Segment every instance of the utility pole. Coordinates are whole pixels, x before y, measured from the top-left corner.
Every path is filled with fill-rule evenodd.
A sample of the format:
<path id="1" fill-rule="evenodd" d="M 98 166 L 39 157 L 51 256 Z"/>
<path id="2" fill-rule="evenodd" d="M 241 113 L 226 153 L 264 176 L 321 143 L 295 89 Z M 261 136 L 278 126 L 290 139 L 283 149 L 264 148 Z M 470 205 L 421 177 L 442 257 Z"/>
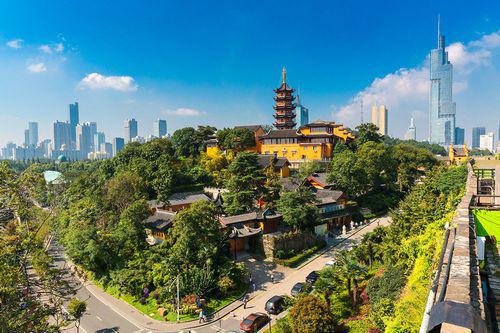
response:
<path id="1" fill-rule="evenodd" d="M 177 275 L 177 323 L 179 323 L 180 319 L 180 309 L 179 311 L 180 305 L 180 299 L 179 282 L 179 275 Z"/>

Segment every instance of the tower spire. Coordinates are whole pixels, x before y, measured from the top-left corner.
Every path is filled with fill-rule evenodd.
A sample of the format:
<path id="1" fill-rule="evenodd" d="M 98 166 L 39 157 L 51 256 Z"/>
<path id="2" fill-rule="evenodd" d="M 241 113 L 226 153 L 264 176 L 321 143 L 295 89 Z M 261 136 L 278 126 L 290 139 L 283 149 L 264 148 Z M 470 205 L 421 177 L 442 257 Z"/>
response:
<path id="1" fill-rule="evenodd" d="M 287 68 L 283 67 L 282 72 L 282 83 L 286 83 L 286 69 Z"/>
<path id="2" fill-rule="evenodd" d="M 438 30 L 437 28 L 438 36 L 438 41 L 440 36 L 441 36 L 440 31 L 440 14 L 438 14 L 438 24 L 437 26 Z"/>

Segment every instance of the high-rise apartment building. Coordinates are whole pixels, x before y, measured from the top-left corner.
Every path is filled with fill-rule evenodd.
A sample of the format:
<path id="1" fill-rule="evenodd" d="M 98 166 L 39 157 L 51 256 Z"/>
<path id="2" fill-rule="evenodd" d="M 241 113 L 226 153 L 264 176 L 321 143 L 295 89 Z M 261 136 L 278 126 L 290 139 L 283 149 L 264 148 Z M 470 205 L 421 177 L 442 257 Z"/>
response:
<path id="1" fill-rule="evenodd" d="M 457 145 L 463 145 L 465 142 L 465 128 L 455 127 L 455 139 L 454 144 Z"/>
<path id="2" fill-rule="evenodd" d="M 71 133 L 70 134 L 72 145 L 73 146 L 77 145 L 76 144 L 76 127 L 78 123 L 79 125 L 79 106 L 78 102 L 76 102 L 72 104 L 69 104 L 69 120 Z"/>
<path id="3" fill-rule="evenodd" d="M 24 140 L 23 145 L 24 147 L 28 147 L 30 144 L 30 136 L 29 129 L 25 129 L 24 132 Z"/>
<path id="4" fill-rule="evenodd" d="M 472 137 L 471 148 L 479 148 L 480 146 L 480 136 L 486 134 L 485 127 L 475 127 L 473 128 L 472 129 Z"/>
<path id="5" fill-rule="evenodd" d="M 494 133 L 492 132 L 490 132 L 486 134 L 480 136 L 480 143 L 479 148 L 482 149 L 486 149 L 493 153 L 495 151 L 495 147 L 494 143 L 495 143 L 494 137 Z"/>
<path id="6" fill-rule="evenodd" d="M 138 126 L 137 121 L 134 118 L 125 120 L 124 124 L 125 140 L 126 143 L 130 142 L 132 139 L 138 136 Z"/>
<path id="7" fill-rule="evenodd" d="M 372 116 L 372 123 L 378 127 L 379 129 L 379 133 L 382 135 L 388 135 L 388 110 L 385 105 L 379 105 L 381 106 L 373 105 L 371 110 Z"/>
<path id="8" fill-rule="evenodd" d="M 30 122 L 28 123 L 29 137 L 29 145 L 33 146 L 37 146 L 38 144 L 39 137 L 38 134 L 38 123 L 36 122 Z"/>
<path id="9" fill-rule="evenodd" d="M 115 155 L 122 150 L 125 144 L 124 138 L 116 137 L 115 137 L 112 144 L 113 148 L 113 156 L 117 156 Z"/>
<path id="10" fill-rule="evenodd" d="M 154 136 L 159 138 L 163 137 L 167 135 L 167 124 L 166 120 L 160 119 L 158 119 L 154 121 L 154 125 L 153 132 Z"/>
<path id="11" fill-rule="evenodd" d="M 52 150 L 59 150 L 70 149 L 72 145 L 71 144 L 71 129 L 70 131 L 71 126 L 69 122 L 64 122 L 56 121 L 53 123 L 52 136 Z"/>
<path id="12" fill-rule="evenodd" d="M 80 151 L 80 155 L 84 160 L 89 153 L 93 151 L 92 143 L 93 141 L 92 128 L 90 123 L 85 123 L 83 124 L 78 124 L 76 128 L 76 147 Z"/>
<path id="13" fill-rule="evenodd" d="M 445 50 L 445 36 L 441 35 L 438 21 L 438 45 L 437 49 L 432 50 L 430 56 L 430 92 L 429 115 L 429 142 L 436 143 L 447 147 L 455 142 L 454 138 L 455 132 L 455 114 L 456 106 L 452 99 L 452 82 L 453 66 L 448 59 L 448 54 Z"/>
<path id="14" fill-rule="evenodd" d="M 113 145 L 110 143 L 105 142 L 100 145 L 100 149 L 99 151 L 104 154 L 105 154 L 107 158 L 109 158 L 113 157 Z"/>
<path id="15" fill-rule="evenodd" d="M 100 151 L 101 147 L 102 144 L 105 143 L 105 136 L 104 132 L 98 132 L 93 135 L 93 151 L 96 152 Z"/>
<path id="16" fill-rule="evenodd" d="M 299 116 L 299 124 L 300 126 L 304 126 L 308 124 L 309 122 L 309 109 L 302 105 L 300 101 L 300 96 L 301 95 L 297 94 L 297 99 L 295 111 Z"/>
<path id="17" fill-rule="evenodd" d="M 414 119 L 413 116 L 410 120 L 410 126 L 409 126 L 406 134 L 405 137 L 406 140 L 412 140 L 416 141 L 416 127 L 414 123 Z"/>

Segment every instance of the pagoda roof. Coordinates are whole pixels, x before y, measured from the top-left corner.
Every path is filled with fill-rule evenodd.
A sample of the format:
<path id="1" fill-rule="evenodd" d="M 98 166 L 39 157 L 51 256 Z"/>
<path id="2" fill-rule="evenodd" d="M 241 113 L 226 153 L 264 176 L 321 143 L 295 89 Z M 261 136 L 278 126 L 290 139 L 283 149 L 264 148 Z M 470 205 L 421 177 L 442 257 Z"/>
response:
<path id="1" fill-rule="evenodd" d="M 286 82 L 283 82 L 278 88 L 273 91 L 276 92 L 281 92 L 285 91 L 293 93 L 295 90 L 289 86 L 288 85 Z"/>

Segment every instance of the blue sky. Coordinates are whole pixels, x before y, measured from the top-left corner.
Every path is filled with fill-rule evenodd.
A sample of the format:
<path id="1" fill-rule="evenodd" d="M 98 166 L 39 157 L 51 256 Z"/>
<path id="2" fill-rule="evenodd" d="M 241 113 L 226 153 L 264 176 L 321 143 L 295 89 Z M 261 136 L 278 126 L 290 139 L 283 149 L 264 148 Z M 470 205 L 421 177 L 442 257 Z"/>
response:
<path id="1" fill-rule="evenodd" d="M 210 124 L 220 127 L 236 124 L 272 123 L 273 89 L 279 84 L 281 67 L 286 65 L 290 84 L 301 91 L 301 100 L 310 110 L 310 118 L 334 120 L 355 127 L 359 122 L 359 99 L 365 103 L 365 120 L 371 103 L 386 103 L 390 111 L 390 135 L 403 136 L 411 116 L 415 116 L 418 138 L 425 139 L 427 130 L 426 56 L 436 44 L 436 18 L 439 13 L 455 67 L 457 123 L 466 128 L 468 138 L 471 126 L 484 125 L 493 130 L 500 120 L 500 31 L 500 3 L 496 1 L 356 1 L 114 1 L 0 1 L 0 146 L 13 139 L 20 144 L 28 121 L 38 121 L 42 138 L 49 135 L 51 121 L 67 119 L 67 104 L 79 100 L 81 121 L 96 121 L 109 138 L 123 136 L 122 123 L 126 117 L 136 117 L 141 135 L 151 134 L 153 120 L 159 117 L 167 119 L 170 133 L 178 127 Z"/>

